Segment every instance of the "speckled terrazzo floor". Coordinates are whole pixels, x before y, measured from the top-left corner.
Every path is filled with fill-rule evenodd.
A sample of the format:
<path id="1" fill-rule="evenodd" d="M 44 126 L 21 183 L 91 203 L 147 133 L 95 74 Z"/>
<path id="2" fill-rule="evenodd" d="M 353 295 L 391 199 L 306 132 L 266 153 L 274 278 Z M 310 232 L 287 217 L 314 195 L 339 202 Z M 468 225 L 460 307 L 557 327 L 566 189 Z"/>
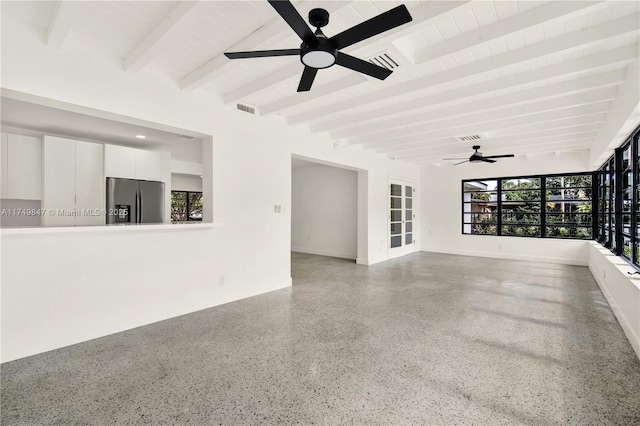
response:
<path id="1" fill-rule="evenodd" d="M 1 425 L 141 424 L 204 425 L 306 424 L 535 425 L 558 424 L 589 425 L 640 425 L 640 364 L 587 268 L 423 253 L 418 253 L 370 267 L 359 266 L 344 260 L 293 253 L 293 287 L 2 365 Z"/>

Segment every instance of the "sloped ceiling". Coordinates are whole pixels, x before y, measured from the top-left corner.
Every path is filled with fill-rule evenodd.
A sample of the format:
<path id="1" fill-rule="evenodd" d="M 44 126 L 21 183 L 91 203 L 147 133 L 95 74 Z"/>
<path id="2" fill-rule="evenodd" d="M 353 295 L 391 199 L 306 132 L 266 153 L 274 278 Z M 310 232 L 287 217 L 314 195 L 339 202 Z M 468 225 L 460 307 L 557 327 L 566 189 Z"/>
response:
<path id="1" fill-rule="evenodd" d="M 313 88 L 307 93 L 295 92 L 304 65 L 294 56 L 230 61 L 222 53 L 226 51 L 298 48 L 300 40 L 266 1 L 16 2 L 2 2 L 3 19 L 20 20 L 47 34 L 46 40 L 52 49 L 58 49 L 72 36 L 92 41 L 98 51 L 121 58 L 124 72 L 139 73 L 150 67 L 167 75 L 185 90 L 208 90 L 232 107 L 239 103 L 255 106 L 259 115 L 281 114 L 292 125 L 308 125 L 313 132 L 328 132 L 331 138 L 416 164 L 442 164 L 445 157 L 469 157 L 473 144 L 480 144 L 485 155 L 512 153 L 521 155 L 589 149 L 607 120 L 612 120 L 611 111 L 624 82 L 637 77 L 640 2 L 629 1 L 593 2 L 569 1 L 313 1 L 302 0 L 293 3 L 304 18 L 312 8 L 321 7 L 331 12 L 330 23 L 323 30 L 329 37 L 403 3 L 413 16 L 413 22 L 347 48 L 343 52 L 365 59 L 385 53 L 399 65 L 384 82 L 335 66 L 318 72 Z M 478 134 L 479 140 L 458 139 Z"/>

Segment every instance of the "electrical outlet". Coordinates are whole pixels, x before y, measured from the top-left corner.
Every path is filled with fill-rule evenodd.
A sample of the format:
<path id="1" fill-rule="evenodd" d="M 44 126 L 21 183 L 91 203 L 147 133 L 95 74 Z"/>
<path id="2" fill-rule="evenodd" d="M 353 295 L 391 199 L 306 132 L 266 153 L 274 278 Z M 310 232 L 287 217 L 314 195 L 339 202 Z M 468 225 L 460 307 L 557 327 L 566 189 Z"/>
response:
<path id="1" fill-rule="evenodd" d="M 226 283 L 226 276 L 224 275 L 220 275 L 219 281 L 219 285 L 222 286 L 224 286 Z"/>
<path id="2" fill-rule="evenodd" d="M 274 213 L 277 213 L 278 211 L 278 205 L 274 205 Z"/>

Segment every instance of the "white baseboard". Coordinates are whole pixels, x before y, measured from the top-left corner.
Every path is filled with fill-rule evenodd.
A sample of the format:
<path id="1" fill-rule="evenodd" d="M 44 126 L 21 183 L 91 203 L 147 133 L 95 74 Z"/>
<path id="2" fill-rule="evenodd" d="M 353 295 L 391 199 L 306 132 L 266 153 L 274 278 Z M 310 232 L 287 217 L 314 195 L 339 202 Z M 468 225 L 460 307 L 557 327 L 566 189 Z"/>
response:
<path id="1" fill-rule="evenodd" d="M 332 257 L 348 259 L 352 260 L 356 260 L 357 256 L 355 254 L 351 253 L 342 252 L 326 250 L 321 250 L 309 248 L 297 247 L 292 247 L 291 250 L 295 252 L 318 255 Z"/>
<path id="2" fill-rule="evenodd" d="M 639 359 L 640 359 L 640 337 L 634 331 L 628 319 L 615 300 L 612 296 L 604 282 L 597 272 L 596 267 L 589 263 L 588 267 L 605 297 L 612 310 Z"/>
<path id="3" fill-rule="evenodd" d="M 466 250 L 432 249 L 422 249 L 423 252 L 429 252 L 450 254 L 480 257 L 501 259 L 516 260 L 540 262 L 581 266 L 588 266 L 588 261 L 584 260 L 569 258 L 549 257 L 507 253 L 503 252 L 482 252 Z"/>

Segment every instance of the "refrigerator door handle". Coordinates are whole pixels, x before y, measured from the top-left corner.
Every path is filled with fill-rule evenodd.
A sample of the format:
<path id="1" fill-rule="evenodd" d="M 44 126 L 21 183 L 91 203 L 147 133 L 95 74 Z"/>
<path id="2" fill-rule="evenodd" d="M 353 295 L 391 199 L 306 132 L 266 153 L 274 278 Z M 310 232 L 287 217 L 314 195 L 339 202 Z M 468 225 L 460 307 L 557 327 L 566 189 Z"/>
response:
<path id="1" fill-rule="evenodd" d="M 106 220 L 106 224 L 111 224 L 115 223 L 115 217 L 113 213 L 115 206 L 115 193 L 114 182 L 112 178 L 107 178 L 106 183 L 106 203 L 107 211 Z"/>
<path id="2" fill-rule="evenodd" d="M 141 188 L 139 191 L 139 219 L 138 223 L 142 223 L 143 213 L 143 193 Z"/>
<path id="3" fill-rule="evenodd" d="M 140 202 L 139 191 L 136 191 L 136 198 L 135 200 L 136 204 L 136 208 L 135 223 L 139 223 L 141 221 L 139 220 L 140 214 Z"/>

